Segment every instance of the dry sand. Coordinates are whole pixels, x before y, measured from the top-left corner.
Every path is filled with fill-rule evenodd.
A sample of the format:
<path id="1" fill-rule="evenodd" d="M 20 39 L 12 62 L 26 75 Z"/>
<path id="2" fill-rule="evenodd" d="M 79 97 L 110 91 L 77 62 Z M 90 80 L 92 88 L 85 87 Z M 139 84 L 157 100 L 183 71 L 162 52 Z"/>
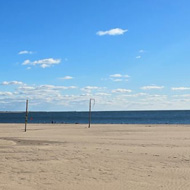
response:
<path id="1" fill-rule="evenodd" d="M 53 124 L 49 125 L 37 124 L 30 124 L 25 134 L 23 124 L 0 124 L 0 190 L 94 190 L 158 190 L 162 189 L 167 190 L 190 190 L 190 126 L 186 125 L 94 125 L 89 129 L 84 125 L 65 125 Z"/>

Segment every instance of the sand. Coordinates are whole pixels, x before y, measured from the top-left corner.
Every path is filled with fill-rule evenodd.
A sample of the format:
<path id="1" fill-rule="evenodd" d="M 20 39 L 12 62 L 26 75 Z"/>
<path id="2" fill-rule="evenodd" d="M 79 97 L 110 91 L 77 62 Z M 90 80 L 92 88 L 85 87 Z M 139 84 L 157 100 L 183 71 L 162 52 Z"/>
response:
<path id="1" fill-rule="evenodd" d="M 86 125 L 75 124 L 71 125 L 63 124 L 29 124 L 26 132 L 24 132 L 24 124 L 0 124 L 0 190 L 86 190 L 158 190 L 162 189 L 167 190 L 190 190 L 190 125 L 92 125 L 89 130 Z"/>

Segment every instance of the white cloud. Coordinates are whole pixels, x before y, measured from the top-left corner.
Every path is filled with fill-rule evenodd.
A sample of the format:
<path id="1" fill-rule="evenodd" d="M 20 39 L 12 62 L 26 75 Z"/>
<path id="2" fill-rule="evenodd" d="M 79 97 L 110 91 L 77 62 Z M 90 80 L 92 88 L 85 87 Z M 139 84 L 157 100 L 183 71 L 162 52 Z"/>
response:
<path id="1" fill-rule="evenodd" d="M 43 90 L 41 89 L 50 90 L 48 89 L 55 90 L 63 90 L 74 89 L 78 88 L 75 86 L 71 86 L 65 87 L 67 86 L 62 86 L 48 85 L 41 85 L 37 87 L 36 90 L 40 90 L 38 89 Z"/>
<path id="2" fill-rule="evenodd" d="M 58 79 L 65 80 L 70 80 L 74 78 L 71 76 L 64 76 L 66 77 L 62 77 Z"/>
<path id="3" fill-rule="evenodd" d="M 39 60 L 34 61 L 26 60 L 21 64 L 24 65 L 35 65 L 33 66 L 37 65 L 40 65 L 40 67 L 45 68 L 50 67 L 56 64 L 60 64 L 61 63 L 61 59 L 58 59 L 49 58 L 45 59 Z"/>
<path id="4" fill-rule="evenodd" d="M 16 88 L 15 88 L 13 92 L 1 92 L 0 90 L 0 108 L 6 110 L 23 110 L 23 106 L 25 105 L 25 100 L 29 98 L 30 108 L 35 110 L 37 109 L 44 110 L 48 109 L 52 110 L 52 109 L 48 107 L 56 107 L 57 106 L 61 108 L 64 105 L 69 107 L 73 100 L 74 101 L 77 96 L 71 95 L 72 90 L 78 87 L 73 86 L 65 86 L 45 85 L 39 85 L 41 86 L 35 85 L 30 86 L 25 84 Z"/>
<path id="5" fill-rule="evenodd" d="M 159 89 L 163 89 L 165 87 L 163 86 L 157 86 L 154 85 L 150 86 L 145 86 L 141 87 L 142 90 L 146 90 Z"/>
<path id="6" fill-rule="evenodd" d="M 87 94 L 82 94 L 79 96 L 84 97 L 88 97 L 92 95 L 89 93 L 85 93 Z"/>
<path id="7" fill-rule="evenodd" d="M 111 80 L 115 82 L 127 81 L 129 80 L 125 79 L 131 77 L 128 75 L 116 74 L 111 75 L 109 76 Z"/>
<path id="8" fill-rule="evenodd" d="M 20 55 L 25 54 L 33 54 L 35 52 L 24 50 L 22 52 L 21 50 L 18 54 Z"/>
<path id="9" fill-rule="evenodd" d="M 129 75 L 124 75 L 123 77 L 127 78 L 131 77 Z"/>
<path id="10" fill-rule="evenodd" d="M 10 96 L 14 94 L 11 92 L 0 92 L 0 96 Z"/>
<path id="11" fill-rule="evenodd" d="M 89 93 L 93 90 L 97 90 L 101 88 L 100 87 L 94 86 L 87 86 L 81 89 L 81 90 Z"/>
<path id="12" fill-rule="evenodd" d="M 123 79 L 115 78 L 117 79 L 111 79 L 115 82 L 119 82 L 123 81 Z"/>
<path id="13" fill-rule="evenodd" d="M 101 93 L 97 93 L 94 95 L 101 96 L 111 96 L 111 94 L 100 92 Z"/>
<path id="14" fill-rule="evenodd" d="M 142 49 L 138 51 L 140 52 L 138 53 L 144 53 L 146 51 Z"/>
<path id="15" fill-rule="evenodd" d="M 76 110 L 80 111 L 88 109 L 89 98 L 96 98 L 96 104 L 94 109 L 99 110 L 134 110 L 167 109 L 188 109 L 190 106 L 190 94 L 178 95 L 165 95 L 157 93 L 155 95 L 152 91 L 150 95 L 146 92 L 133 94 L 132 90 L 124 88 L 119 88 L 111 90 L 103 87 L 93 86 L 87 86 L 82 89 L 85 91 L 74 90 L 78 88 L 75 86 L 59 86 L 46 84 L 44 85 L 27 85 L 22 82 L 18 81 L 11 81 L 9 82 L 5 81 L 0 84 L 3 85 L 15 85 L 11 91 L 4 90 L 0 91 L 0 110 L 24 110 L 25 102 L 26 99 L 29 99 L 30 110 L 44 110 L 48 111 L 55 110 L 59 111 L 68 110 L 72 111 Z M 153 84 L 144 89 L 160 89 L 160 87 Z M 2 85 L 1 88 L 5 88 Z M 187 86 L 182 88 L 188 88 Z"/>
<path id="16" fill-rule="evenodd" d="M 174 88 L 170 88 L 174 91 L 180 90 L 178 91 L 182 90 L 180 91 L 185 90 L 190 90 L 190 87 L 172 87 Z"/>
<path id="17" fill-rule="evenodd" d="M 23 82 L 19 81 L 11 81 L 7 82 L 9 81 L 5 81 L 0 84 L 2 85 L 23 85 Z"/>
<path id="18" fill-rule="evenodd" d="M 26 60 L 21 64 L 24 65 L 32 64 L 33 63 L 29 61 L 31 60 Z"/>
<path id="19" fill-rule="evenodd" d="M 93 86 L 87 86 L 83 88 L 81 88 L 81 91 L 83 91 L 89 94 L 96 91 L 100 91 L 106 88 L 103 87 Z"/>
<path id="20" fill-rule="evenodd" d="M 139 52 L 141 55 L 136 56 L 136 59 L 141 59 L 143 57 L 141 56 L 144 52 L 145 54 L 145 50 L 141 49 L 140 51 L 139 49 Z"/>
<path id="21" fill-rule="evenodd" d="M 32 86 L 24 86 L 17 88 L 20 90 L 26 91 L 35 90 L 36 88 Z"/>
<path id="22" fill-rule="evenodd" d="M 59 95 L 61 91 L 68 90 L 76 89 L 78 87 L 74 86 L 63 86 L 47 85 L 34 86 L 30 86 L 24 85 L 26 86 L 22 86 L 17 89 L 20 95 L 21 94 L 29 95 L 30 97 L 34 96 L 33 97 L 51 96 L 55 94 L 58 94 Z"/>
<path id="23" fill-rule="evenodd" d="M 123 76 L 120 74 L 114 74 L 109 76 L 112 78 L 121 78 Z"/>
<path id="24" fill-rule="evenodd" d="M 138 93 L 136 94 L 124 94 L 123 97 L 128 97 L 135 98 L 139 97 L 148 96 L 148 94 L 144 93 Z"/>
<path id="25" fill-rule="evenodd" d="M 112 93 L 131 93 L 132 91 L 133 90 L 125 89 L 117 88 L 119 89 L 112 90 Z"/>
<path id="26" fill-rule="evenodd" d="M 125 30 L 118 28 L 114 28 L 116 29 L 112 29 L 107 31 L 98 31 L 96 34 L 100 36 L 107 35 L 122 35 L 129 30 L 125 29 Z"/>
<path id="27" fill-rule="evenodd" d="M 190 96 L 190 94 L 184 94 L 182 95 L 173 95 L 173 97 L 181 98 L 181 97 L 185 98 L 189 98 Z"/>
<path id="28" fill-rule="evenodd" d="M 87 86 L 82 89 L 89 90 L 95 90 L 100 88 L 96 86 Z"/>

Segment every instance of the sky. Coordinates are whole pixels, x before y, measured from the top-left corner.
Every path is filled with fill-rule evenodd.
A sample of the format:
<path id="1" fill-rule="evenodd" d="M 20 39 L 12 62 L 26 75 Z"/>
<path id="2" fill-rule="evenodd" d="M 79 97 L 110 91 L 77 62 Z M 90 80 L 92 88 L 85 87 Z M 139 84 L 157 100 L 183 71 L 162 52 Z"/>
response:
<path id="1" fill-rule="evenodd" d="M 90 98 L 95 99 L 95 104 L 91 110 L 98 111 L 127 110 L 190 110 L 190 21 L 189 0 L 96 0 L 16 0 L 0 0 L 0 111 L 20 111 L 25 110 L 26 99 L 29 99 L 29 111 L 87 111 Z"/>

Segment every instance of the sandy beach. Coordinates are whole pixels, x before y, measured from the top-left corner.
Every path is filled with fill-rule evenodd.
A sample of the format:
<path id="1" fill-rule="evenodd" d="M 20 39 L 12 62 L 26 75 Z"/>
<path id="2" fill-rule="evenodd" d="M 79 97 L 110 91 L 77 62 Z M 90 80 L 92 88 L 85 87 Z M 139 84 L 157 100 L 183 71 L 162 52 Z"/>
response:
<path id="1" fill-rule="evenodd" d="M 0 190 L 84 190 L 82 189 L 93 190 L 155 190 L 163 189 L 174 190 L 186 190 L 190 189 L 190 125 L 92 125 L 90 129 L 85 125 L 76 124 L 71 125 L 67 124 L 29 124 L 27 127 L 27 132 L 24 132 L 24 124 L 0 124 Z"/>

